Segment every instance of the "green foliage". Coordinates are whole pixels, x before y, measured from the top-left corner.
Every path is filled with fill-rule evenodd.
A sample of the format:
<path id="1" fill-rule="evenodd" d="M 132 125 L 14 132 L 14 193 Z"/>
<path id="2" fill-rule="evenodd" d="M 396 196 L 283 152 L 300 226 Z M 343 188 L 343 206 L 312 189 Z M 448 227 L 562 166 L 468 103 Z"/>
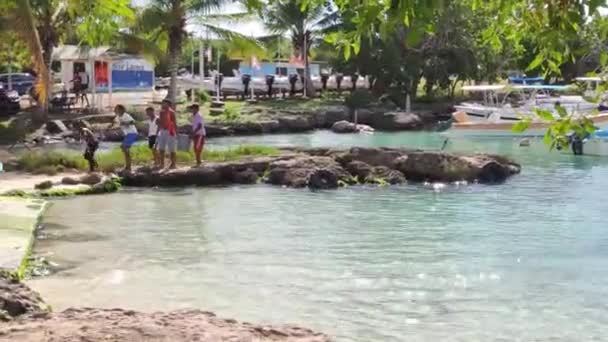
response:
<path id="1" fill-rule="evenodd" d="M 372 95 L 369 90 L 365 89 L 357 89 L 354 91 L 345 98 L 344 103 L 347 107 L 353 110 L 367 107 L 373 103 L 374 99 Z"/>
<path id="2" fill-rule="evenodd" d="M 212 101 L 212 98 L 210 94 L 205 90 L 195 90 L 195 97 L 201 105 Z"/>
<path id="3" fill-rule="evenodd" d="M 238 109 L 234 107 L 230 107 L 226 106 L 224 110 L 223 117 L 225 121 L 229 122 L 233 122 L 238 121 L 239 117 L 240 117 L 240 113 Z"/>
<path id="4" fill-rule="evenodd" d="M 75 152 L 67 151 L 50 151 L 40 152 L 27 152 L 18 157 L 17 166 L 20 170 L 33 173 L 39 173 L 54 174 L 63 169 L 73 169 L 86 170 L 88 166 L 87 162 L 83 159 L 81 155 Z"/>

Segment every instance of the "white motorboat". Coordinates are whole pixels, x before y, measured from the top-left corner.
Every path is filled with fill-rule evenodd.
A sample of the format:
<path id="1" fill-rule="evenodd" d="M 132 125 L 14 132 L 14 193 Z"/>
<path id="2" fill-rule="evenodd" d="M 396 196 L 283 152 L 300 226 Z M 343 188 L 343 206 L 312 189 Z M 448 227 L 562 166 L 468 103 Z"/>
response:
<path id="1" fill-rule="evenodd" d="M 608 156 L 608 130 L 598 130 L 591 135 L 583 139 L 579 139 L 576 137 L 571 137 L 570 148 L 568 149 L 561 150 L 561 152 L 570 153 L 577 155 L 602 156 Z"/>
<path id="2" fill-rule="evenodd" d="M 522 132 L 517 132 L 513 130 L 514 121 L 504 121 L 496 122 L 488 120 L 484 121 L 478 121 L 471 120 L 467 113 L 462 112 L 458 112 L 453 114 L 452 120 L 443 123 L 439 130 L 442 135 L 450 137 L 539 137 L 543 137 L 550 123 L 538 120 L 533 120 L 526 131 Z M 608 112 L 604 112 L 590 117 L 596 126 L 608 131 Z"/>
<path id="3" fill-rule="evenodd" d="M 596 104 L 587 101 L 581 96 L 564 95 L 552 96 L 550 92 L 569 90 L 569 86 L 543 85 L 527 85 L 495 85 L 465 86 L 462 90 L 482 93 L 484 98 L 482 103 L 466 102 L 455 106 L 456 111 L 466 113 L 472 121 L 510 122 L 518 121 L 523 117 L 535 118 L 534 109 L 550 110 L 556 116 L 555 106 L 559 103 L 568 113 L 590 114 L 600 107 Z"/>

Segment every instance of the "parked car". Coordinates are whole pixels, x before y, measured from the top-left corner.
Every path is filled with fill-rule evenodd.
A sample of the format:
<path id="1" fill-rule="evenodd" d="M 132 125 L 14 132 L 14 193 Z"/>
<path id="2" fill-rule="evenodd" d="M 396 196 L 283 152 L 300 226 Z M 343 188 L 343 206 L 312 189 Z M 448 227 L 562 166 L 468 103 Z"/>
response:
<path id="1" fill-rule="evenodd" d="M 7 116 L 15 114 L 20 111 L 20 97 L 15 90 L 11 91 L 5 90 L 1 84 L 0 86 L 0 116 Z"/>
<path id="2" fill-rule="evenodd" d="M 34 86 L 36 79 L 35 77 L 28 73 L 10 73 L 11 77 L 12 89 L 17 91 L 19 95 L 28 94 L 31 88 Z M 8 86 L 9 74 L 5 73 L 6 74 L 0 74 L 0 82 L 4 87 L 6 89 L 10 88 Z"/>

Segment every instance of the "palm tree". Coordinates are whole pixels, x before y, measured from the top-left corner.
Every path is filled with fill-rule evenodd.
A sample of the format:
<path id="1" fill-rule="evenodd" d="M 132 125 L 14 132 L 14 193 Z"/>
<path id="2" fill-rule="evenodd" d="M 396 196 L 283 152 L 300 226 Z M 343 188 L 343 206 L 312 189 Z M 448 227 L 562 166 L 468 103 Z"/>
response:
<path id="1" fill-rule="evenodd" d="M 43 108 L 48 109 L 48 86 L 50 82 L 49 68 L 45 62 L 44 56 L 44 52 L 38 32 L 36 29 L 36 23 L 32 9 L 28 0 L 17 0 L 11 4 L 6 14 L 2 16 L 0 27 L 0 32 L 8 30 L 14 30 L 21 38 L 26 45 L 32 57 L 32 65 L 37 74 L 36 91 L 40 94 L 39 101 Z M 44 120 L 46 121 L 46 109 Z"/>
<path id="2" fill-rule="evenodd" d="M 288 33 L 291 37 L 293 50 L 295 55 L 299 55 L 304 58 L 305 70 L 305 75 L 307 82 L 307 94 L 311 97 L 314 93 L 314 88 L 310 77 L 309 58 L 311 47 L 317 39 L 320 39 L 324 31 L 329 28 L 337 22 L 337 13 L 322 5 L 318 2 L 309 2 L 307 6 L 302 6 L 302 0 L 276 0 L 262 12 L 262 18 L 267 29 L 273 33 L 282 35 Z"/>
<path id="3" fill-rule="evenodd" d="M 151 4 L 145 8 L 141 14 L 140 19 L 135 31 L 143 34 L 146 41 L 155 43 L 158 48 L 166 47 L 166 55 L 169 67 L 170 81 L 168 99 L 174 102 L 177 96 L 177 72 L 179 65 L 179 58 L 184 41 L 188 34 L 186 27 L 187 22 L 201 26 L 207 31 L 222 39 L 233 42 L 241 51 L 245 45 L 255 49 L 261 46 L 253 39 L 224 28 L 216 24 L 218 20 L 237 19 L 242 14 L 231 14 L 227 15 L 217 14 L 222 7 L 234 1 L 228 0 L 152 0 Z"/>
<path id="4" fill-rule="evenodd" d="M 110 41 L 119 31 L 120 18 L 128 18 L 132 16 L 132 12 L 129 6 L 129 0 L 13 0 L 5 4 L 5 10 L 7 14 L 3 16 L 0 25 L 0 32 L 8 30 L 15 30 L 26 44 L 33 59 L 33 65 L 38 77 L 35 92 L 38 102 L 44 110 L 46 120 L 51 87 L 50 66 L 51 66 L 53 50 L 67 34 L 78 36 L 79 43 L 98 45 Z"/>

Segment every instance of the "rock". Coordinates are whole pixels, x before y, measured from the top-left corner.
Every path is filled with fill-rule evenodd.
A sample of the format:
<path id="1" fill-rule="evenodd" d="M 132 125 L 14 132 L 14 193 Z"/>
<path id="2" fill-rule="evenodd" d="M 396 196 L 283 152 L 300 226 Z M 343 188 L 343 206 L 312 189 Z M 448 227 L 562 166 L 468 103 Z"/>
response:
<path id="1" fill-rule="evenodd" d="M 357 124 L 356 126 L 357 132 L 362 133 L 371 133 L 375 131 L 371 126 L 363 124 Z"/>
<path id="2" fill-rule="evenodd" d="M 270 163 L 268 173 L 268 183 L 276 185 L 283 185 L 293 187 L 304 187 L 308 185 L 310 175 L 318 169 L 324 169 L 335 174 L 337 179 L 348 178 L 348 173 L 331 157 L 298 156 L 285 160 L 280 160 Z"/>
<path id="3" fill-rule="evenodd" d="M 364 181 L 372 172 L 372 167 L 368 164 L 364 162 L 356 160 L 355 160 L 348 162 L 346 165 L 346 170 L 360 181 Z"/>
<path id="4" fill-rule="evenodd" d="M 49 180 L 41 182 L 37 184 L 36 184 L 34 188 L 38 190 L 45 190 L 49 189 L 53 187 L 53 182 Z"/>
<path id="5" fill-rule="evenodd" d="M 219 125 L 210 124 L 206 124 L 205 127 L 208 138 L 209 137 L 224 136 L 233 134 L 233 131 L 228 127 L 223 126 Z M 190 127 L 187 129 L 191 129 Z"/>
<path id="6" fill-rule="evenodd" d="M 521 140 L 520 139 L 519 146 L 522 147 L 529 147 L 530 145 L 530 139 L 526 138 L 525 138 Z"/>
<path id="7" fill-rule="evenodd" d="M 350 119 L 350 112 L 346 106 L 332 106 L 330 107 L 326 107 L 323 109 L 319 110 L 320 116 L 324 117 L 323 118 L 323 125 L 319 126 L 323 128 L 328 128 L 332 126 L 336 122 Z"/>
<path id="8" fill-rule="evenodd" d="M 99 173 L 89 173 L 80 177 L 79 182 L 79 183 L 89 185 L 94 185 L 101 182 L 103 178 L 103 176 Z"/>
<path id="9" fill-rule="evenodd" d="M 61 179 L 61 184 L 68 185 L 76 185 L 80 183 L 80 179 L 78 179 L 74 177 L 65 177 Z"/>
<path id="10" fill-rule="evenodd" d="M 512 162 L 502 163 L 488 155 L 460 156 L 452 154 L 437 152 L 414 152 L 395 159 L 395 168 L 403 173 L 407 179 L 418 181 L 438 181 L 449 182 L 465 180 L 466 181 L 478 181 L 482 183 L 494 183 L 501 182 L 511 175 L 519 173 L 521 167 L 517 164 Z"/>
<path id="11" fill-rule="evenodd" d="M 391 169 L 385 166 L 377 166 L 372 169 L 370 175 L 364 180 L 367 182 L 376 182 L 380 179 L 392 185 L 404 183 L 406 180 L 405 176 L 399 171 Z"/>
<path id="12" fill-rule="evenodd" d="M 271 326 L 242 323 L 232 319 L 221 318 L 212 313 L 198 310 L 186 310 L 167 312 L 144 313 L 131 310 L 117 309 L 71 308 L 62 312 L 52 313 L 41 317 L 15 320 L 0 326 L 0 335 L 3 340 L 25 342 L 54 341 L 168 341 L 175 342 L 248 341 L 271 342 L 331 342 L 329 336 L 304 328 L 291 325 L 279 325 Z"/>
<path id="13" fill-rule="evenodd" d="M 338 188 L 338 175 L 331 170 L 325 169 L 315 169 L 309 176 L 308 182 L 307 186 L 311 189 L 334 189 Z"/>
<path id="14" fill-rule="evenodd" d="M 234 183 L 239 184 L 253 184 L 257 183 L 261 175 L 257 172 L 254 171 L 250 169 L 248 169 L 244 171 L 237 172 L 234 174 L 233 179 Z"/>
<path id="15" fill-rule="evenodd" d="M 371 148 L 353 147 L 348 152 L 341 155 L 337 159 L 343 166 L 354 160 L 363 162 L 372 166 L 385 166 L 394 170 L 394 163 L 397 158 L 404 155 L 409 151 L 404 149 L 382 148 Z"/>
<path id="16" fill-rule="evenodd" d="M 276 120 L 261 120 L 263 121 L 245 122 L 240 122 L 232 124 L 228 125 L 235 134 L 263 134 L 277 132 L 279 129 L 279 122 Z"/>
<path id="17" fill-rule="evenodd" d="M 0 320 L 7 320 L 27 314 L 42 314 L 48 312 L 48 307 L 44 302 L 38 293 L 34 292 L 24 284 L 19 282 L 18 280 L 3 272 L 0 272 Z"/>
<path id="18" fill-rule="evenodd" d="M 397 130 L 416 130 L 421 129 L 425 126 L 423 122 L 418 115 L 412 113 L 394 112 L 389 112 L 381 115 L 374 115 L 370 124 L 376 129 L 392 131 Z"/>
<path id="19" fill-rule="evenodd" d="M 332 125 L 331 130 L 336 133 L 350 133 L 369 132 L 373 132 L 374 130 L 373 128 L 367 125 L 361 124 L 356 124 L 346 121 L 338 121 Z"/>
<path id="20" fill-rule="evenodd" d="M 284 149 L 280 156 L 259 157 L 227 162 L 206 162 L 200 167 L 179 169 L 161 172 L 147 167 L 138 168 L 132 173 L 123 175 L 123 186 L 202 186 L 257 183 L 263 176 L 268 184 L 292 187 L 306 187 L 326 189 L 334 188 L 340 182 L 352 183 L 355 177 L 360 183 L 383 183 L 398 184 L 407 181 L 437 181 L 448 182 L 464 180 L 486 183 L 497 183 L 520 171 L 519 165 L 503 157 L 488 155 L 473 155 L 467 156 L 445 153 L 389 148 L 353 148 L 347 151 L 324 148 L 314 149 Z"/>
<path id="21" fill-rule="evenodd" d="M 373 167 L 368 164 L 357 160 L 349 162 L 346 166 L 346 170 L 352 175 L 357 178 L 358 181 L 362 183 L 377 183 L 381 180 L 390 184 L 399 184 L 405 182 L 405 177 L 401 172 L 389 168 L 385 166 L 377 166 Z"/>
<path id="22" fill-rule="evenodd" d="M 353 133 L 358 132 L 356 124 L 346 121 L 342 120 L 344 121 L 339 121 L 335 123 L 331 126 L 331 130 L 336 133 Z"/>
<path id="23" fill-rule="evenodd" d="M 278 121 L 280 129 L 285 131 L 292 132 L 301 132 L 314 129 L 314 127 L 311 122 L 307 117 L 299 116 L 287 116 L 283 117 L 278 117 Z"/>

